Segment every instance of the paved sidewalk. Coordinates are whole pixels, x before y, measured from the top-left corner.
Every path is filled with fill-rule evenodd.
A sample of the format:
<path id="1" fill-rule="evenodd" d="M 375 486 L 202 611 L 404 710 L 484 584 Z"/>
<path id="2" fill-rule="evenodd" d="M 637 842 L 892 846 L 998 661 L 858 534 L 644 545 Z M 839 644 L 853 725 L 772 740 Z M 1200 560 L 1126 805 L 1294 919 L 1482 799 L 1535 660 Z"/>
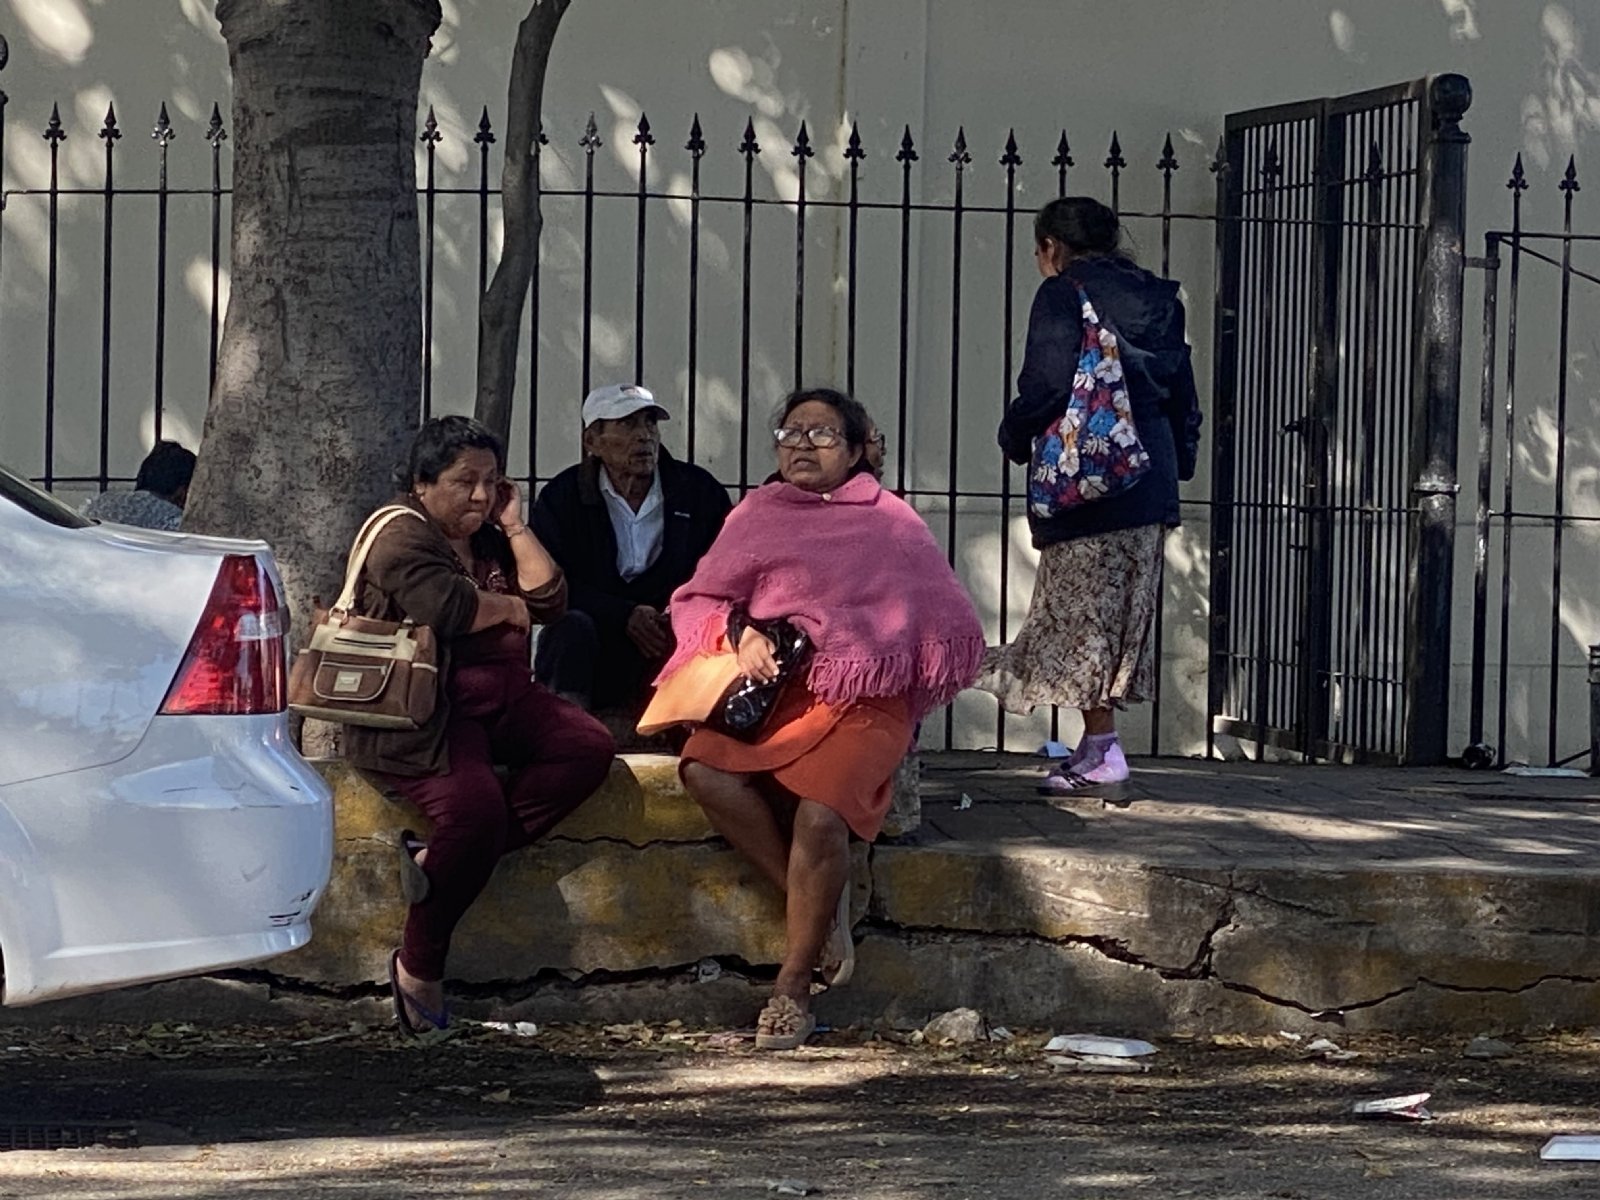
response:
<path id="1" fill-rule="evenodd" d="M 1474 1032 L 1588 1025 L 1600 1011 L 1600 792 L 1591 778 L 1530 778 L 1459 771 L 1233 764 L 1168 759 L 1135 762 L 1135 779 L 1106 795 L 1037 796 L 1044 760 L 1022 755 L 930 754 L 924 764 L 923 827 L 907 839 L 874 847 L 870 922 L 858 982 L 838 1001 L 844 1017 L 883 1012 L 907 1018 L 952 998 L 1023 1023 L 1072 1023 L 1173 1032 L 1348 1028 Z"/>
<path id="2" fill-rule="evenodd" d="M 1167 758 L 1133 760 L 1133 779 L 1104 793 L 1045 797 L 1034 790 L 1047 762 L 1035 755 L 951 752 L 924 755 L 922 841 L 952 840 L 1009 843 L 1043 840 L 1083 853 L 1158 863 L 1188 863 L 1213 867 L 1271 862 L 1323 868 L 1361 864 L 1444 870 L 1472 867 L 1511 871 L 1600 872 L 1600 779 L 1529 777 L 1446 768 L 1416 769 L 1229 763 Z M 974 801 L 969 809 L 957 809 L 963 793 Z"/>

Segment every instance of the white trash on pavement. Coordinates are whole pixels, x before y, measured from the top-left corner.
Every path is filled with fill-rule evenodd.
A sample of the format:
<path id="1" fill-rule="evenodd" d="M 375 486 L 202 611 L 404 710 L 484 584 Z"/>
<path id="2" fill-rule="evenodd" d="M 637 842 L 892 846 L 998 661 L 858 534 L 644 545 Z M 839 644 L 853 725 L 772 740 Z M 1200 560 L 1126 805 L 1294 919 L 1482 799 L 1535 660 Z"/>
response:
<path id="1" fill-rule="evenodd" d="M 1578 1134 L 1574 1135 L 1556 1135 L 1551 1137 L 1540 1150 L 1541 1159 L 1549 1161 L 1600 1161 L 1600 1134 Z"/>
<path id="2" fill-rule="evenodd" d="M 1157 1048 L 1149 1042 L 1138 1039 L 1079 1034 L 1075 1035 L 1058 1035 L 1051 1038 L 1044 1048 L 1047 1053 L 1066 1053 L 1117 1058 L 1136 1058 L 1157 1053 Z"/>
<path id="3" fill-rule="evenodd" d="M 1362 1101 L 1354 1103 L 1350 1111 L 1357 1115 L 1394 1118 L 1415 1121 L 1430 1121 L 1436 1118 L 1424 1105 L 1432 1093 L 1419 1093 L 1409 1095 Z"/>

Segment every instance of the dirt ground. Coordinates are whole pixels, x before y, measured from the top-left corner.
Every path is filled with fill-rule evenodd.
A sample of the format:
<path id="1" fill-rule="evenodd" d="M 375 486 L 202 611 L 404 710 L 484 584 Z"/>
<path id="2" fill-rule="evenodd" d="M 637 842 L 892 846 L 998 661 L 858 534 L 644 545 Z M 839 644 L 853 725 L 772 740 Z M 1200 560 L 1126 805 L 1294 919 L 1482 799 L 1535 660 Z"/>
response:
<path id="1" fill-rule="evenodd" d="M 1046 1062 L 1046 1031 L 1017 1031 L 1011 1040 L 957 1048 L 913 1043 L 905 1033 L 833 1030 L 797 1053 L 759 1055 L 742 1035 L 671 1027 L 549 1028 L 531 1037 L 478 1028 L 429 1046 L 350 1023 L 333 1007 L 325 1021 L 286 1028 L 106 1027 L 91 1031 L 0 1028 L 0 1139 L 19 1141 L 58 1129 L 113 1142 L 113 1147 L 0 1153 L 0 1197 L 93 1197 L 97 1200 L 422 1197 L 731 1198 L 795 1194 L 871 1198 L 1239 1197 L 1310 1200 L 1572 1197 L 1600 1195 L 1600 1163 L 1541 1163 L 1537 1150 L 1550 1133 L 1600 1131 L 1600 1036 L 1557 1035 L 1517 1043 L 1507 1058 L 1463 1058 L 1463 1039 L 1429 1042 L 1331 1036 L 1359 1056 L 1332 1063 L 1287 1038 L 1164 1040 L 1145 1074 L 1087 1075 Z M 1347 1112 L 1353 1100 L 1426 1091 L 1435 1122 L 1362 1119 Z"/>

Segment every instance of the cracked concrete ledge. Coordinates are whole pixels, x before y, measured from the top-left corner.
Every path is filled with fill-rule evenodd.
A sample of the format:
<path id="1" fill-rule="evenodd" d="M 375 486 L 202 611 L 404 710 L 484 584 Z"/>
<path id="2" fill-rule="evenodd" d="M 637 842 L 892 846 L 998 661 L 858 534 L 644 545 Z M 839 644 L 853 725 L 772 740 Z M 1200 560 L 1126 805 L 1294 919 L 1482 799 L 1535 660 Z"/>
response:
<path id="1" fill-rule="evenodd" d="M 851 886 L 860 943 L 857 977 L 849 987 L 819 1000 L 819 1015 L 836 1024 L 881 1020 L 918 1026 L 933 1012 L 967 1004 L 1011 1026 L 1073 1026 L 1150 1034 L 1295 1030 L 1516 1031 L 1594 1024 L 1600 1011 L 1600 869 L 1526 869 L 1491 860 L 1427 867 L 1374 860 L 1358 850 L 1314 858 L 1282 854 L 1264 838 L 1260 856 L 1224 855 L 1166 830 L 1142 846 L 1132 837 L 1139 814 L 1076 817 L 1036 805 L 996 804 L 959 839 L 931 827 L 912 839 L 856 847 Z M 556 1020 L 670 1019 L 747 1024 L 782 948 L 780 901 L 711 830 L 677 781 L 674 759 L 654 756 L 618 767 L 602 796 L 540 846 L 507 859 L 460 930 L 451 963 L 452 991 L 466 1015 Z M 26 1011 L 28 1019 L 271 1019 L 335 1001 L 363 1019 L 385 1020 L 384 967 L 403 917 L 387 833 L 418 818 L 335 765 L 338 864 L 310 946 L 256 971 L 162 985 Z M 718 979 L 700 983 L 693 965 L 711 957 L 723 968 Z"/>

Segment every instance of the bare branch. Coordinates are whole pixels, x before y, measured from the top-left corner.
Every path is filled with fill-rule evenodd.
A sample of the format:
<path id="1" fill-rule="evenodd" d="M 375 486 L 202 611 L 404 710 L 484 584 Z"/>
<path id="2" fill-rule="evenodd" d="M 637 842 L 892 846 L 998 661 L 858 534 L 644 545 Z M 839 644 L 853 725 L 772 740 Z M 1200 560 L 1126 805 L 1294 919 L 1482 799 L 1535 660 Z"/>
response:
<path id="1" fill-rule="evenodd" d="M 550 53 L 559 23 L 572 0 L 534 0 L 519 28 L 510 73 L 502 182 L 504 241 L 501 259 L 479 306 L 480 332 L 475 416 L 505 440 L 509 433 L 521 319 L 537 258 L 542 222 L 539 185 L 535 176 L 536 144 L 542 129 L 542 94 Z"/>

